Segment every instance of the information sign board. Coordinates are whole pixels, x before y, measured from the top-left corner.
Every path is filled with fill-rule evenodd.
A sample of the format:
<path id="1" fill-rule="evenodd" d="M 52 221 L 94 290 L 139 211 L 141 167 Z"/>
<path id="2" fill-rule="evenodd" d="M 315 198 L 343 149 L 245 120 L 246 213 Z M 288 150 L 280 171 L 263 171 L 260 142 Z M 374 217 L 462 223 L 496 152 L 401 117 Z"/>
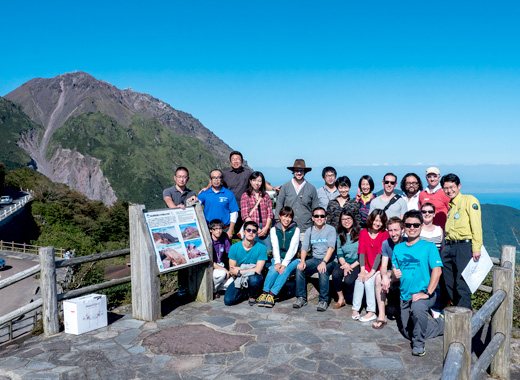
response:
<path id="1" fill-rule="evenodd" d="M 150 235 L 154 249 L 158 267 L 160 273 L 165 273 L 210 260 L 207 248 L 203 239 L 199 222 L 194 207 L 187 207 L 184 209 L 163 209 L 144 212 L 144 215 Z"/>

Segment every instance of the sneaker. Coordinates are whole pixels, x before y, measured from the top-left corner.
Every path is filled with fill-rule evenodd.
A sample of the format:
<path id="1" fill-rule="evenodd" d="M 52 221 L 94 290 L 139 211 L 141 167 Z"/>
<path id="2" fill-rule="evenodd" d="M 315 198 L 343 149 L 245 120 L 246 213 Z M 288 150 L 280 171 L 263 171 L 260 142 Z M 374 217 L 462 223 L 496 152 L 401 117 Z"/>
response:
<path id="1" fill-rule="evenodd" d="M 273 295 L 271 294 L 267 294 L 265 298 L 264 306 L 267 308 L 272 308 L 274 305 L 275 304 Z"/>
<path id="2" fill-rule="evenodd" d="M 412 355 L 415 356 L 416 356 L 420 357 L 425 356 L 426 352 L 425 353 L 425 349 L 418 349 L 414 348 L 412 351 Z"/>
<path id="3" fill-rule="evenodd" d="M 317 311 L 323 312 L 327 310 L 328 306 L 328 303 L 324 301 L 320 301 L 318 304 L 317 309 Z"/>
<path id="4" fill-rule="evenodd" d="M 267 294 L 263 293 L 256 299 L 258 306 L 259 307 L 264 307 L 266 302 Z"/>
<path id="5" fill-rule="evenodd" d="M 249 306 L 254 306 L 257 302 L 258 301 L 254 298 L 250 297 L 248 302 L 249 304 Z"/>
<path id="6" fill-rule="evenodd" d="M 297 299 L 295 303 L 293 304 L 293 308 L 297 308 L 298 309 L 306 305 L 307 305 L 307 300 L 305 298 L 301 297 L 297 297 Z"/>

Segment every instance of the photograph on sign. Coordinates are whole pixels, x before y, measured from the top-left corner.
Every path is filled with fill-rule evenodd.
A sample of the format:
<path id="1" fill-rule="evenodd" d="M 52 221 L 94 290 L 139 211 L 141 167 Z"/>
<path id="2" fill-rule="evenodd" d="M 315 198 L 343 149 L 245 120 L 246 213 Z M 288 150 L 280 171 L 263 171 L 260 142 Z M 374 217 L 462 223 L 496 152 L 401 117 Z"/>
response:
<path id="1" fill-rule="evenodd" d="M 161 273 L 175 270 L 198 263 L 209 261 L 208 251 L 203 239 L 201 237 L 200 226 L 193 207 L 189 207 L 185 209 L 165 209 L 145 212 L 144 215 L 154 248 L 158 268 Z"/>

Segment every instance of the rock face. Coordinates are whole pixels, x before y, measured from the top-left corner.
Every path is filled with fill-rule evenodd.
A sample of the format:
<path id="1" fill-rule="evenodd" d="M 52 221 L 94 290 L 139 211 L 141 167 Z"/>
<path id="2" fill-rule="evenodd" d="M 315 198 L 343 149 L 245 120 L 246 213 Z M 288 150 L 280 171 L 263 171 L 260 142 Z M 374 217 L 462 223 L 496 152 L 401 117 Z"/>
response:
<path id="1" fill-rule="evenodd" d="M 26 114 L 36 123 L 44 127 L 44 132 L 29 131 L 22 135 L 18 145 L 28 152 L 40 172 L 56 182 L 64 183 L 88 196 L 89 198 L 102 200 L 106 204 L 112 204 L 117 198 L 109 182 L 103 175 L 97 159 L 64 149 L 59 149 L 54 152 L 48 152 L 50 138 L 69 118 L 87 112 L 98 112 L 111 116 L 121 125 L 128 126 L 131 122 L 133 116 L 137 114 L 155 118 L 166 127 L 179 135 L 196 137 L 221 161 L 226 162 L 231 148 L 189 114 L 175 109 L 169 105 L 149 95 L 135 92 L 130 89 L 121 90 L 104 81 L 96 79 L 87 73 L 76 72 L 60 75 L 51 79 L 37 78 L 29 81 L 4 97 L 22 106 Z"/>

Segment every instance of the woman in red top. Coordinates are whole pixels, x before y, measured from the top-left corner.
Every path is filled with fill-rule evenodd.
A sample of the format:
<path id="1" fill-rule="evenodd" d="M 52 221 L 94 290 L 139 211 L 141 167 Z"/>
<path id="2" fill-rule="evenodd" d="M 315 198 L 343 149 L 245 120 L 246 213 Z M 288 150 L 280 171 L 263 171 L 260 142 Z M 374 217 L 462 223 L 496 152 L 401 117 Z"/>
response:
<path id="1" fill-rule="evenodd" d="M 359 245 L 358 250 L 360 266 L 360 273 L 355 283 L 353 299 L 352 314 L 352 319 L 364 322 L 368 322 L 376 319 L 375 275 L 379 270 L 381 260 L 382 242 L 389 238 L 389 235 L 385 228 L 387 220 L 387 217 L 384 211 L 380 209 L 375 209 L 367 218 L 367 228 L 361 231 L 359 237 Z M 364 317 L 360 317 L 360 312 L 364 292 L 366 294 L 367 312 Z"/>

